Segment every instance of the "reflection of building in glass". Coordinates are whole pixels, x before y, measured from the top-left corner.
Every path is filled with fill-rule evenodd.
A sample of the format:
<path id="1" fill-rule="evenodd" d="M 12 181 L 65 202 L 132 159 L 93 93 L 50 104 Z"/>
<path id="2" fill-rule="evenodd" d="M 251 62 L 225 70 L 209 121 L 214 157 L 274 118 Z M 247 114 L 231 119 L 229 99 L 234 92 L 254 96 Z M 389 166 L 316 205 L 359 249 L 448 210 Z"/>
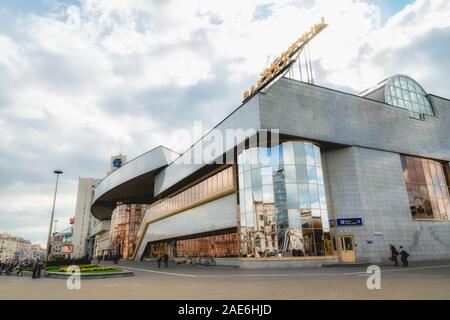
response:
<path id="1" fill-rule="evenodd" d="M 450 101 L 427 93 L 414 80 L 402 75 L 392 77 L 358 96 L 305 83 L 283 77 L 278 78 L 245 102 L 190 148 L 180 155 L 164 147 L 157 147 L 123 165 L 102 180 L 95 189 L 94 203 L 91 208 L 93 215 L 101 220 L 109 219 L 117 203 L 144 203 L 148 205 L 139 228 L 135 228 L 135 250 L 122 240 L 128 238 L 126 223 L 113 216 L 114 245 L 125 256 L 137 260 L 151 258 L 167 252 L 171 259 L 205 255 L 216 257 L 219 263 L 244 267 L 319 265 L 340 262 L 363 262 L 386 263 L 390 244 L 405 247 L 414 260 L 450 259 L 450 230 L 449 217 Z M 219 150 L 215 154 L 219 162 L 198 164 L 198 153 L 206 153 L 217 136 L 226 133 L 227 129 L 244 130 L 252 128 L 258 131 L 223 143 L 227 150 Z M 267 131 L 280 135 L 265 137 Z"/>
<path id="2" fill-rule="evenodd" d="M 118 255 L 123 258 L 128 258 L 134 253 L 136 237 L 146 207 L 145 205 L 133 204 L 127 205 L 123 204 L 118 206 L 114 211 L 112 215 L 111 222 L 110 236 L 111 250 L 111 255 Z"/>
<path id="3" fill-rule="evenodd" d="M 206 257 L 211 256 L 217 258 L 238 257 L 237 242 L 237 236 L 236 232 L 231 234 L 227 234 L 198 238 L 176 241 L 176 257 Z"/>
<path id="4" fill-rule="evenodd" d="M 450 213 L 450 203 L 448 182 L 446 178 L 448 175 L 448 168 L 445 168 L 442 163 L 437 161 L 421 158 L 406 156 L 401 156 L 401 161 L 407 189 L 412 216 L 416 219 L 437 220 L 447 220 Z"/>
<path id="5" fill-rule="evenodd" d="M 170 258 L 197 257 L 229 258 L 238 256 L 238 236 L 235 230 L 230 230 L 231 233 L 226 233 L 215 235 L 204 236 L 198 235 L 192 237 L 152 242 L 148 243 L 144 255 L 145 258 L 156 258 L 160 255 L 168 254 Z"/>
<path id="6" fill-rule="evenodd" d="M 284 170 L 278 169 L 273 172 L 274 205 L 277 211 L 276 227 L 278 246 L 278 248 L 281 248 L 282 252 L 286 252 L 285 241 L 287 231 L 289 226 L 288 219 L 288 215 L 286 203 L 286 188 L 285 183 Z"/>
<path id="7" fill-rule="evenodd" d="M 245 150 L 238 156 L 238 167 L 240 187 L 240 218 L 244 255 L 255 256 L 307 256 L 314 256 L 333 255 L 332 251 L 325 249 L 330 247 L 331 240 L 327 205 L 323 174 L 320 148 L 316 145 L 308 142 L 296 141 L 286 142 L 271 148 L 256 147 Z"/>

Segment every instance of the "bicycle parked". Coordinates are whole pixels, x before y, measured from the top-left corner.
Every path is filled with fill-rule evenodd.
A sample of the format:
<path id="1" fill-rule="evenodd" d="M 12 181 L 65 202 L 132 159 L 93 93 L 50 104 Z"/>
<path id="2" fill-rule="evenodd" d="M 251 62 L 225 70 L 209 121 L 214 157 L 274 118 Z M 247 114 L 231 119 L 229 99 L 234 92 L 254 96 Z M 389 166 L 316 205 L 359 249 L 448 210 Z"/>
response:
<path id="1" fill-rule="evenodd" d="M 199 258 L 199 265 L 204 266 L 215 266 L 216 264 L 216 262 L 214 258 L 212 257 L 202 257 L 204 258 Z"/>
<path id="2" fill-rule="evenodd" d="M 199 258 L 193 257 L 188 257 L 181 263 L 185 265 L 190 265 L 194 266 L 198 265 L 203 266 L 215 266 L 216 264 L 216 262 L 214 258 L 212 257 L 197 257 Z"/>
<path id="3" fill-rule="evenodd" d="M 187 257 L 183 262 L 184 265 L 197 265 L 198 263 L 198 259 L 196 258 L 191 257 Z"/>

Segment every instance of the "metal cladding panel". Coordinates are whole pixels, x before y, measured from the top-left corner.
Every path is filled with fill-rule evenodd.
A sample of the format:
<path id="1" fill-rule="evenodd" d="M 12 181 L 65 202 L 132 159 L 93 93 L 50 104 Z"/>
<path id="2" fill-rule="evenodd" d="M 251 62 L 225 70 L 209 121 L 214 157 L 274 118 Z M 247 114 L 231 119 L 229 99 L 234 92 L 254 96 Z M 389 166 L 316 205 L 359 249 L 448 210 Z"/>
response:
<path id="1" fill-rule="evenodd" d="M 161 240 L 201 233 L 236 227 L 237 225 L 237 212 L 236 195 L 232 194 L 222 198 L 205 204 L 169 217 L 155 222 L 148 225 L 147 230 L 136 257 L 140 259 L 148 242 Z"/>
<path id="2" fill-rule="evenodd" d="M 207 146 L 212 137 L 211 133 L 208 133 L 198 142 L 155 177 L 155 186 L 154 195 L 156 196 L 168 189 L 174 185 L 205 166 L 205 163 L 197 164 L 193 164 L 193 152 L 197 150 L 203 150 L 204 147 Z M 254 96 L 252 99 L 237 109 L 219 124 L 215 129 L 220 131 L 225 137 L 226 129 L 240 129 L 245 130 L 250 129 L 257 130 L 260 128 L 259 113 L 259 108 L 258 96 Z M 240 143 L 243 141 L 236 141 L 235 145 Z M 230 148 L 223 151 L 228 152 Z"/>
<path id="3" fill-rule="evenodd" d="M 364 96 L 366 98 L 378 101 L 383 103 L 386 101 L 385 98 L 385 86 L 383 86 Z"/>
<path id="4" fill-rule="evenodd" d="M 126 202 L 131 200 L 136 197 L 146 193 L 152 198 L 151 189 L 147 190 L 138 190 L 141 188 L 136 188 L 136 181 L 143 185 L 152 185 L 156 172 L 173 161 L 179 155 L 164 147 L 160 146 L 128 162 L 108 175 L 101 181 L 100 181 L 95 189 L 94 199 L 91 211 L 94 216 L 100 219 L 105 219 L 109 218 L 116 203 L 120 201 Z"/>
<path id="5" fill-rule="evenodd" d="M 346 145 L 358 146 L 449 161 L 450 157 L 450 101 L 430 95 L 430 98 L 435 106 L 438 117 L 425 116 L 425 121 L 410 118 L 408 110 L 394 107 L 386 104 L 330 89 L 282 78 L 265 94 L 259 95 L 261 124 L 262 128 L 270 129 L 279 128 L 280 133 L 317 141 L 322 141 Z"/>

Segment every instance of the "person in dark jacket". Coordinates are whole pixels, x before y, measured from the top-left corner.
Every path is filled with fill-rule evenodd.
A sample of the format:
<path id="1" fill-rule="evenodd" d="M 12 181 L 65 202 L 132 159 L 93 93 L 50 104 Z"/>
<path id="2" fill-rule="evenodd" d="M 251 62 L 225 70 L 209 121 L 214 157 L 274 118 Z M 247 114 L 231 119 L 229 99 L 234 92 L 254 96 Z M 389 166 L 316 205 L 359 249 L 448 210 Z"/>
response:
<path id="1" fill-rule="evenodd" d="M 40 262 L 39 260 L 37 268 L 37 273 L 36 278 L 40 278 L 41 276 L 41 274 L 44 268 L 44 264 L 41 260 Z"/>
<path id="2" fill-rule="evenodd" d="M 164 265 L 166 269 L 168 266 L 169 257 L 167 253 L 167 252 L 165 253 L 163 259 L 164 257 Z"/>
<path id="3" fill-rule="evenodd" d="M 408 260 L 409 254 L 405 251 L 403 247 L 401 245 L 400 249 L 401 249 L 400 253 L 401 261 L 404 267 L 408 267 Z"/>
<path id="4" fill-rule="evenodd" d="M 12 261 L 10 261 L 7 266 L 7 268 L 5 274 L 9 276 L 13 270 L 15 266 L 15 263 Z"/>
<path id="5" fill-rule="evenodd" d="M 158 268 L 161 268 L 162 255 L 160 254 L 158 254 L 157 259 Z"/>
<path id="6" fill-rule="evenodd" d="M 25 262 L 23 261 L 21 262 L 20 262 L 18 267 L 17 276 L 22 276 L 23 268 L 24 270 Z"/>
<path id="7" fill-rule="evenodd" d="M 400 265 L 398 263 L 398 257 L 399 253 L 395 247 L 396 246 L 392 245 L 390 247 L 391 251 L 391 255 L 390 259 L 393 263 L 394 261 L 395 266 L 396 266 Z"/>
<path id="8" fill-rule="evenodd" d="M 33 264 L 32 269 L 32 279 L 36 279 L 37 272 L 38 266 L 38 259 L 36 259 Z"/>

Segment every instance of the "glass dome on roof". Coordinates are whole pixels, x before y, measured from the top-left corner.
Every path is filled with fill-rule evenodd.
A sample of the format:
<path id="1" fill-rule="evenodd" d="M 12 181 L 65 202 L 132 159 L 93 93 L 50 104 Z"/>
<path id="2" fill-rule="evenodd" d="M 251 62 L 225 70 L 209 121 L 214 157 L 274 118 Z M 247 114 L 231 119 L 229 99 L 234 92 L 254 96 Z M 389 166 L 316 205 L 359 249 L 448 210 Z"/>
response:
<path id="1" fill-rule="evenodd" d="M 415 118 L 422 118 L 424 115 L 435 116 L 434 110 L 428 98 L 426 93 L 418 83 L 409 77 L 404 75 L 398 75 L 388 79 L 384 88 L 384 95 L 386 103 L 394 106 L 409 110 L 411 116 Z"/>

